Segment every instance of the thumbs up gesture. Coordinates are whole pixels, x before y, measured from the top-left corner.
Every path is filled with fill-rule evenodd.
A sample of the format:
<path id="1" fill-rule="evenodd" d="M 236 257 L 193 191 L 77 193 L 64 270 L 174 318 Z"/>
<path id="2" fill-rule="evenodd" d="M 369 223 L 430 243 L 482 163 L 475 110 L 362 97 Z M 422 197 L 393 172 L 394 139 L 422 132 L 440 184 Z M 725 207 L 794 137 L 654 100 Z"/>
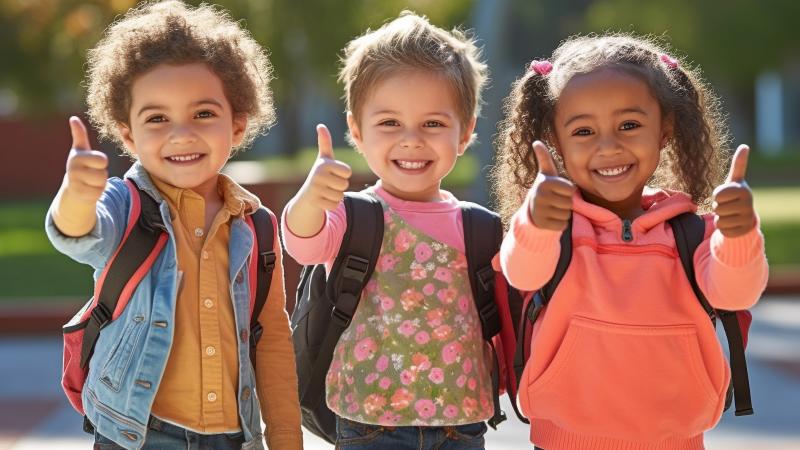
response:
<path id="1" fill-rule="evenodd" d="M 537 228 L 561 231 L 565 230 L 572 213 L 572 197 L 576 189 L 575 185 L 570 181 L 559 176 L 556 165 L 549 151 L 541 141 L 534 141 L 533 148 L 538 165 L 539 172 L 531 189 L 533 198 L 530 204 L 529 216 Z"/>
<path id="2" fill-rule="evenodd" d="M 72 146 L 67 160 L 64 187 L 65 193 L 74 200 L 94 205 L 100 197 L 104 189 L 108 175 L 108 159 L 104 153 L 91 149 L 86 127 L 78 117 L 72 116 L 69 121 L 72 137 Z"/>
<path id="3" fill-rule="evenodd" d="M 318 157 L 301 189 L 299 197 L 304 201 L 323 210 L 332 210 L 336 208 L 343 198 L 345 192 L 349 185 L 349 179 L 352 173 L 351 168 L 346 164 L 335 159 L 330 132 L 325 125 L 319 124 L 317 128 L 318 146 Z"/>
<path id="4" fill-rule="evenodd" d="M 715 214 L 715 225 L 725 237 L 735 237 L 743 235 L 749 231 L 755 226 L 756 222 L 752 193 L 745 180 L 749 151 L 749 147 L 745 145 L 740 145 L 734 154 L 730 170 L 725 182 L 714 190 L 712 207 Z"/>

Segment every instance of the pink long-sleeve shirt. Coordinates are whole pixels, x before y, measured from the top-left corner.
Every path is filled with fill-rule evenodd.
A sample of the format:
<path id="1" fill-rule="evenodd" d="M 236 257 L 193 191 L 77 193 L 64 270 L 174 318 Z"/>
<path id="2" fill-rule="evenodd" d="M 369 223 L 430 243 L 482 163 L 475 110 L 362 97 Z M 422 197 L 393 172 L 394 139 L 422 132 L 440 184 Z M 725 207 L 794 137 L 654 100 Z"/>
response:
<path id="1" fill-rule="evenodd" d="M 564 277 L 533 328 L 530 358 L 521 377 L 519 399 L 523 411 L 531 420 L 531 440 L 539 447 L 556 450 L 580 448 L 634 450 L 703 449 L 703 432 L 715 426 L 721 415 L 731 374 L 711 322 L 694 295 L 683 270 L 668 220 L 684 212 L 694 212 L 696 208 L 686 194 L 658 191 L 643 196 L 644 214 L 631 222 L 633 240 L 622 240 L 623 221 L 610 211 L 584 201 L 578 193 L 573 197 L 572 260 Z M 727 238 L 714 228 L 713 215 L 705 215 L 706 235 L 693 257 L 698 284 L 712 306 L 728 310 L 747 309 L 757 301 L 766 284 L 768 271 L 761 232 L 757 227 L 741 237 Z M 541 288 L 552 276 L 558 259 L 560 233 L 537 228 L 528 216 L 530 196 L 513 218 L 500 252 L 502 270 L 512 285 L 527 292 Z"/>
<path id="2" fill-rule="evenodd" d="M 418 202 L 402 200 L 386 192 L 378 181 L 373 190 L 398 214 L 408 223 L 428 235 L 464 253 L 465 247 L 461 212 L 458 200 L 449 192 L 441 191 L 440 201 Z M 347 225 L 344 203 L 340 203 L 337 208 L 327 212 L 324 225 L 316 235 L 309 237 L 300 237 L 294 234 L 288 226 L 285 217 L 288 206 L 284 211 L 282 226 L 285 247 L 287 251 L 299 264 L 306 265 L 325 263 L 329 271 L 339 250 Z"/>

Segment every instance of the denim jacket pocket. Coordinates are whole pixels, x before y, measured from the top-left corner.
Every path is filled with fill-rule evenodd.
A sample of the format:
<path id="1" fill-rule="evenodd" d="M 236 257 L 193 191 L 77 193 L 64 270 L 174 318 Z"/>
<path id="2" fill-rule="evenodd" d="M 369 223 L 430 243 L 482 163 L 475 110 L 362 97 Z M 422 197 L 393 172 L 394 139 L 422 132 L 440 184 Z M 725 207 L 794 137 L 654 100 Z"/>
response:
<path id="1" fill-rule="evenodd" d="M 117 343 L 110 353 L 100 373 L 99 380 L 115 392 L 119 392 L 122 380 L 133 357 L 134 352 L 143 328 L 145 316 L 137 315 L 127 321 L 121 333 Z"/>

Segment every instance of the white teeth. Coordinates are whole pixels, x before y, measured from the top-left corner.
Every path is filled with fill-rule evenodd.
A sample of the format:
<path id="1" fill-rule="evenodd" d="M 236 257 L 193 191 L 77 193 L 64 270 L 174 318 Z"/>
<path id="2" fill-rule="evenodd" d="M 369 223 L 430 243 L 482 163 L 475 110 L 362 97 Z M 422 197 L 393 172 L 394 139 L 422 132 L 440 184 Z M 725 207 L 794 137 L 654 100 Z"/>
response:
<path id="1" fill-rule="evenodd" d="M 627 165 L 623 166 L 615 167 L 611 168 L 597 169 L 597 172 L 604 176 L 615 176 L 623 173 L 629 169 L 632 165 Z"/>
<path id="2" fill-rule="evenodd" d="M 197 159 L 202 155 L 198 154 L 191 154 L 189 155 L 177 155 L 168 157 L 170 160 L 183 162 L 190 161 Z"/>
<path id="3" fill-rule="evenodd" d="M 411 170 L 420 169 L 427 165 L 427 161 L 412 161 L 396 160 L 397 164 L 402 168 Z"/>

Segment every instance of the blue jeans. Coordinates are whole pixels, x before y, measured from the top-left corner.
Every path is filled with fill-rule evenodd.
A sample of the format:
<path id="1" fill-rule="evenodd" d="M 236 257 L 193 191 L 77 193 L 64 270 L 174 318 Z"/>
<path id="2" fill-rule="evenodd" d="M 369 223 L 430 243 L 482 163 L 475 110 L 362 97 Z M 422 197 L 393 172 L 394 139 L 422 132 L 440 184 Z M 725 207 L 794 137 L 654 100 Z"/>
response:
<path id="1" fill-rule="evenodd" d="M 216 434 L 199 434 L 162 421 L 152 416 L 142 450 L 229 450 L 239 450 L 245 440 L 242 432 L 230 434 L 226 433 Z M 95 432 L 94 450 L 124 450 L 123 448 L 104 436 Z"/>
<path id="2" fill-rule="evenodd" d="M 359 423 L 342 418 L 337 418 L 337 431 L 336 450 L 358 450 L 369 449 L 392 450 L 484 450 L 485 442 L 484 434 L 488 431 L 486 424 L 482 422 L 457 426 L 429 427 L 421 426 L 410 426 L 392 427 Z"/>

